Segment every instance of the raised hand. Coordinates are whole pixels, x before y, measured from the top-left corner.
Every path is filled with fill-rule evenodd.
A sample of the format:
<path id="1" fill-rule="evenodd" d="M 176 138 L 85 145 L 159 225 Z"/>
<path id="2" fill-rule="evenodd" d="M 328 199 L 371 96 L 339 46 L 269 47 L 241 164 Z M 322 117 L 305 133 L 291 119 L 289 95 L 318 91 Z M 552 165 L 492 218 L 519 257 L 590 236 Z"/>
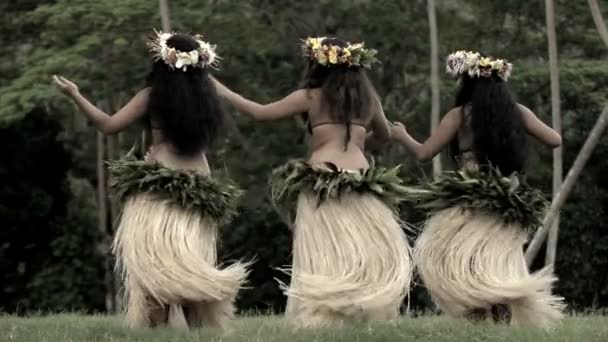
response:
<path id="1" fill-rule="evenodd" d="M 65 94 L 66 95 L 72 97 L 78 94 L 79 92 L 78 86 L 73 82 L 61 76 L 54 75 L 53 77 L 53 81 L 59 90 Z"/>

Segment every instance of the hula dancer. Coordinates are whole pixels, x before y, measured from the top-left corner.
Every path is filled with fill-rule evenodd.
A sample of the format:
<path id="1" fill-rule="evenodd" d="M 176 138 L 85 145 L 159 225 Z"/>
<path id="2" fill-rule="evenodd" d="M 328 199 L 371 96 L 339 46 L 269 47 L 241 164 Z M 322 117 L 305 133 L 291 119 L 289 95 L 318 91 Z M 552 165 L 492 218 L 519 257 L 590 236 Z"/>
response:
<path id="1" fill-rule="evenodd" d="M 142 118 L 149 125 L 152 135 L 152 144 L 145 161 L 129 160 L 116 161 L 110 164 L 114 191 L 124 202 L 121 220 L 114 241 L 113 249 L 124 280 L 128 324 L 133 327 L 148 327 L 166 323 L 169 319 L 169 308 L 182 310 L 189 327 L 221 326 L 234 314 L 233 302 L 247 275 L 246 267 L 239 262 L 222 270 L 217 268 L 218 229 L 235 214 L 235 202 L 240 192 L 232 183 L 212 178 L 205 154 L 221 127 L 224 117 L 215 89 L 208 77 L 208 69 L 218 63 L 214 46 L 204 42 L 200 36 L 157 32 L 148 44 L 155 60 L 146 86 L 123 108 L 111 116 L 98 109 L 80 94 L 76 85 L 63 77 L 53 77 L 56 84 L 104 134 L 116 134 Z"/>
<path id="2" fill-rule="evenodd" d="M 456 106 L 446 114 L 435 133 L 422 145 L 413 139 L 402 124 L 393 125 L 393 137 L 420 160 L 429 160 L 450 144 L 452 153 L 461 168 L 459 172 L 448 173 L 442 178 L 426 186 L 417 199 L 420 206 L 432 212 L 414 248 L 415 259 L 422 278 L 439 308 L 449 315 L 479 320 L 491 317 L 496 321 L 551 327 L 562 317 L 563 299 L 551 294 L 552 285 L 556 280 L 549 268 L 530 275 L 524 258 L 523 247 L 529 232 L 540 224 L 547 203 L 542 194 L 529 186 L 516 175 L 523 170 L 527 154 L 527 134 L 552 147 L 561 145 L 561 137 L 538 119 L 534 113 L 514 100 L 506 82 L 513 68 L 507 61 L 485 57 L 477 53 L 460 51 L 450 55 L 447 60 L 447 70 L 450 75 L 460 77 L 461 86 L 456 98 Z"/>
<path id="3" fill-rule="evenodd" d="M 311 154 L 307 161 L 292 161 L 274 171 L 272 181 L 273 202 L 284 212 L 293 213 L 294 243 L 291 285 L 284 287 L 288 296 L 287 316 L 296 326 L 311 327 L 340 324 L 346 321 L 375 319 L 388 320 L 397 317 L 400 305 L 409 288 L 412 270 L 409 246 L 392 204 L 404 190 L 397 175 L 397 169 L 389 170 L 370 166 L 364 155 L 364 145 L 368 132 L 372 131 L 377 141 L 389 139 L 390 130 L 377 95 L 365 72 L 376 60 L 376 51 L 364 47 L 363 43 L 351 44 L 339 38 L 307 38 L 303 45 L 304 54 L 308 62 L 302 88 L 279 101 L 264 105 L 245 99 L 217 82 L 218 93 L 240 111 L 259 121 L 275 120 L 306 113 L 308 128 L 311 134 Z"/>

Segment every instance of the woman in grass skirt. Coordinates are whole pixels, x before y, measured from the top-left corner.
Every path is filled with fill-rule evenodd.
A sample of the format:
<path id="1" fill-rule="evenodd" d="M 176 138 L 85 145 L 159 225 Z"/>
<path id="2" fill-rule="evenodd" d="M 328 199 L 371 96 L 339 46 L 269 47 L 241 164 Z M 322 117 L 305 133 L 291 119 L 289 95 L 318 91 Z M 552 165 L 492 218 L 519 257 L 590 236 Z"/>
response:
<path id="1" fill-rule="evenodd" d="M 220 327 L 234 314 L 233 302 L 247 275 L 246 265 L 236 263 L 222 270 L 217 267 L 217 251 L 219 228 L 233 216 L 240 191 L 230 182 L 212 178 L 205 154 L 221 127 L 223 115 L 213 84 L 209 80 L 207 70 L 218 61 L 213 47 L 197 36 L 157 32 L 148 44 L 155 60 L 146 86 L 122 109 L 111 116 L 98 109 L 80 94 L 76 85 L 63 77 L 55 77 L 55 82 L 62 91 L 71 98 L 100 131 L 106 134 L 113 134 L 123 130 L 138 120 L 145 119 L 151 130 L 153 142 L 145 161 L 123 160 L 110 163 L 113 191 L 124 203 L 121 219 L 115 238 L 113 248 L 124 281 L 128 324 L 133 327 L 149 327 L 169 322 L 169 312 L 178 314 L 170 317 L 185 319 L 189 327 L 213 326 Z"/>
<path id="2" fill-rule="evenodd" d="M 423 187 L 415 199 L 420 207 L 432 213 L 415 245 L 414 254 L 420 274 L 433 299 L 442 311 L 454 317 L 467 317 L 477 320 L 491 317 L 496 321 L 509 321 L 515 324 L 529 324 L 545 327 L 553 326 L 562 316 L 562 299 L 551 294 L 552 285 L 556 279 L 549 267 L 531 275 L 524 259 L 523 247 L 531 230 L 539 226 L 547 203 L 542 194 L 525 183 L 516 175 L 523 170 L 527 152 L 527 135 L 531 135 L 546 145 L 556 147 L 561 144 L 561 137 L 553 130 L 545 125 L 528 108 L 516 103 L 508 88 L 507 80 L 511 72 L 511 64 L 503 60 L 487 58 L 477 53 L 460 51 L 448 56 L 447 69 L 451 75 L 460 77 L 461 84 L 454 109 L 450 110 L 441 122 L 437 130 L 424 144 L 420 144 L 409 135 L 402 124 L 393 125 L 393 137 L 420 160 L 431 159 L 449 144 L 461 171 L 444 174 L 442 178 Z"/>
<path id="3" fill-rule="evenodd" d="M 278 102 L 262 105 L 246 99 L 217 82 L 218 93 L 239 110 L 257 120 L 273 120 L 306 113 L 311 139 L 311 155 L 307 161 L 292 161 L 274 171 L 272 179 L 273 202 L 282 212 L 295 213 L 290 224 L 294 229 L 293 259 L 291 284 L 284 287 L 288 296 L 287 316 L 296 326 L 313 327 L 341 324 L 348 321 L 371 320 L 389 320 L 397 317 L 400 305 L 409 288 L 412 266 L 408 244 L 393 204 L 404 192 L 396 170 L 388 170 L 370 166 L 364 155 L 364 144 L 368 133 L 372 131 L 376 140 L 387 139 L 390 133 L 389 126 L 376 93 L 365 72 L 375 60 L 375 50 L 367 49 L 361 44 L 351 44 L 339 38 L 308 38 L 302 46 L 309 65 L 301 88 Z"/>

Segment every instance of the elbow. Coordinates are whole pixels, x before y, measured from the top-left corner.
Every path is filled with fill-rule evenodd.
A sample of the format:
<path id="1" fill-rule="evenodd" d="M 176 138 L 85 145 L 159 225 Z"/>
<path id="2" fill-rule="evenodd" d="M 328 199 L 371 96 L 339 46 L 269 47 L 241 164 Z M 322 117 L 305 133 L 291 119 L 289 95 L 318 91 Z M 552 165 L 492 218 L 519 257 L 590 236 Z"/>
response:
<path id="1" fill-rule="evenodd" d="M 243 111 L 241 112 L 248 116 L 253 120 L 257 122 L 271 121 L 270 116 L 266 114 L 267 112 L 266 106 L 263 106 L 258 109 L 251 111 Z"/>
<path id="2" fill-rule="evenodd" d="M 554 139 L 553 137 L 553 141 L 551 143 L 551 147 L 556 148 L 561 146 L 563 141 L 562 140 L 562 136 L 556 133 Z"/>
<path id="3" fill-rule="evenodd" d="M 419 161 L 427 161 L 431 160 L 434 156 L 432 153 L 423 147 L 422 147 L 415 149 L 413 152 L 415 158 Z"/>
<path id="4" fill-rule="evenodd" d="M 414 154 L 415 158 L 419 161 L 428 161 L 432 159 L 433 158 L 429 155 L 422 152 L 415 152 Z"/>
<path id="5" fill-rule="evenodd" d="M 119 130 L 109 122 L 107 122 L 100 125 L 99 124 L 98 130 L 103 134 L 107 136 L 110 136 L 115 134 L 119 132 Z"/>

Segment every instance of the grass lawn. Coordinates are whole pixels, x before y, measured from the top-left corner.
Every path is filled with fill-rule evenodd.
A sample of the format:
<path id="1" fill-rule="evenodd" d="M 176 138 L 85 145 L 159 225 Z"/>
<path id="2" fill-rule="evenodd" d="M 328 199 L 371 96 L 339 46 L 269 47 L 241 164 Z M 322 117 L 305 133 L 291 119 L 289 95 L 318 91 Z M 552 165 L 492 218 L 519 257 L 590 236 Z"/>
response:
<path id="1" fill-rule="evenodd" d="M 360 342 L 367 341 L 448 341 L 452 342 L 503 341 L 557 342 L 562 341 L 587 342 L 608 342 L 608 316 L 590 316 L 570 317 L 553 331 L 549 332 L 527 328 L 520 328 L 487 324 L 472 324 L 440 317 L 427 317 L 411 319 L 404 319 L 392 324 L 355 325 L 325 330 L 308 330 L 292 331 L 281 318 L 265 316 L 238 319 L 233 323 L 231 331 L 222 333 L 217 331 L 201 330 L 191 332 L 164 328 L 144 330 L 132 330 L 124 327 L 120 316 L 86 316 L 70 314 L 41 317 L 23 318 L 11 316 L 0 316 L 0 341 L 36 342 L 41 341 L 57 342 L 70 341 L 78 342 L 101 341 L 164 341 L 215 341 L 219 342 L 244 341 L 284 341 L 288 342 L 309 341 L 323 342 L 328 341 Z"/>

